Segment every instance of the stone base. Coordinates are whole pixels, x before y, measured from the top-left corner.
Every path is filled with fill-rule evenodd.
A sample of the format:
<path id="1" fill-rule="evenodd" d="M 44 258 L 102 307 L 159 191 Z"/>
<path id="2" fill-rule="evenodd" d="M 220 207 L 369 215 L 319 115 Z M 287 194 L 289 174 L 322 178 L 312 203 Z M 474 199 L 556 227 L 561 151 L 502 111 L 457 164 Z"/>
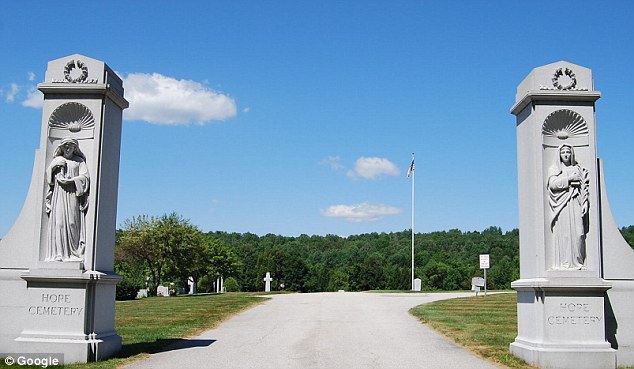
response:
<path id="1" fill-rule="evenodd" d="M 616 368 L 616 352 L 606 338 L 605 293 L 612 285 L 599 278 L 584 277 L 570 278 L 540 278 L 519 280 L 512 283 L 512 288 L 518 291 L 518 336 L 510 346 L 511 353 L 533 365 L 543 368 L 555 369 L 612 369 Z"/>
<path id="2" fill-rule="evenodd" d="M 121 337 L 116 334 L 114 323 L 114 307 L 116 283 L 122 278 L 115 274 L 80 270 L 81 264 L 59 263 L 60 268 L 35 269 L 22 273 L 21 278 L 28 283 L 23 291 L 26 296 L 20 315 L 15 317 L 21 322 L 22 329 L 14 341 L 17 352 L 41 354 L 43 353 L 61 355 L 65 364 L 101 360 L 113 355 L 121 349 Z"/>
<path id="3" fill-rule="evenodd" d="M 121 337 L 114 332 L 109 335 L 93 335 L 83 338 L 48 338 L 46 334 L 25 333 L 15 341 L 20 344 L 21 352 L 26 353 L 42 353 L 59 354 L 63 355 L 63 364 L 80 363 L 103 360 L 112 356 L 120 350 L 121 346 Z"/>
<path id="4" fill-rule="evenodd" d="M 569 345 L 555 344 L 547 345 L 530 342 L 526 342 L 516 339 L 510 346 L 510 351 L 513 355 L 522 359 L 531 365 L 546 369 L 566 369 L 570 368 L 581 369 L 616 369 L 616 351 L 611 348 L 609 343 L 594 345 Z"/>

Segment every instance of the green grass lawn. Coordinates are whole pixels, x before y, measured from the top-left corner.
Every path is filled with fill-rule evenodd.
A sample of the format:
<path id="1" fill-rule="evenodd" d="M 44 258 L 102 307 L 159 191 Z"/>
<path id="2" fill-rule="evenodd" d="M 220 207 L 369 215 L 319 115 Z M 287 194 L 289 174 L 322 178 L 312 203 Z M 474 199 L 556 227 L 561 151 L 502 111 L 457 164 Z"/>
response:
<path id="1" fill-rule="evenodd" d="M 157 297 L 138 300 L 117 302 L 115 321 L 117 332 L 123 339 L 121 352 L 114 358 L 103 362 L 103 366 L 96 363 L 72 366 L 74 368 L 111 368 L 123 362 L 142 357 L 158 351 L 166 345 L 179 339 L 197 335 L 208 329 L 215 327 L 223 321 L 252 306 L 266 300 L 251 294 L 228 293 L 218 294 L 187 295 L 172 297 Z"/>
<path id="2" fill-rule="evenodd" d="M 506 293 L 475 297 L 444 300 L 418 306 L 409 311 L 423 322 L 463 347 L 488 360 L 510 368 L 534 368 L 522 360 L 510 354 L 509 345 L 517 335 L 516 293 Z"/>
<path id="3" fill-rule="evenodd" d="M 476 297 L 444 300 L 418 306 L 409 311 L 423 322 L 453 341 L 480 356 L 503 367 L 524 369 L 535 368 L 522 360 L 511 355 L 509 351 L 509 344 L 515 340 L 517 333 L 516 292 Z M 626 369 L 634 369 L 634 367 L 618 367 Z"/>

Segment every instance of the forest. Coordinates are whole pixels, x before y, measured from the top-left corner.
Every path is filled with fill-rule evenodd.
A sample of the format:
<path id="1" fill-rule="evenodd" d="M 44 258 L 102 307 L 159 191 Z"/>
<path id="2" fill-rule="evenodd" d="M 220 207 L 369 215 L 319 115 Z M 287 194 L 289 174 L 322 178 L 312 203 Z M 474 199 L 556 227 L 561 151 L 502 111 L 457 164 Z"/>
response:
<path id="1" fill-rule="evenodd" d="M 373 233 L 343 237 L 335 235 L 291 237 L 271 234 L 260 236 L 251 233 L 203 232 L 175 213 L 156 218 L 141 217 L 126 221 L 124 227 L 117 232 L 115 271 L 125 277 L 120 289 L 129 288 L 130 292 L 146 286 L 153 290 L 160 284 L 172 284 L 178 288 L 187 287 L 187 278 L 193 278 L 200 292 L 213 292 L 216 277 L 223 276 L 228 291 L 263 291 L 266 271 L 271 273 L 273 290 L 306 292 L 384 290 L 411 290 L 411 232 Z M 490 268 L 487 272 L 488 289 L 509 289 L 511 282 L 519 278 L 519 230 L 504 232 L 498 227 L 493 226 L 481 231 L 464 232 L 457 229 L 415 234 L 415 277 L 421 279 L 423 290 L 463 290 L 471 288 L 471 278 L 483 275 L 483 270 L 479 269 L 479 254 L 490 254 Z M 623 235 L 630 245 L 634 245 L 634 225 L 620 229 Z"/>
<path id="2" fill-rule="evenodd" d="M 220 241 L 228 246 L 241 262 L 241 268 L 235 277 L 243 291 L 261 291 L 264 287 L 262 278 L 268 270 L 273 278 L 272 288 L 303 292 L 381 290 L 407 290 L 411 288 L 411 231 L 405 230 L 397 233 L 373 233 L 342 237 L 333 235 L 288 237 L 269 234 L 261 237 L 251 234 L 240 234 L 219 232 L 207 233 L 207 236 Z M 470 289 L 472 276 L 483 276 L 479 266 L 479 254 L 490 254 L 491 266 L 487 276 L 490 288 L 510 288 L 510 282 L 519 277 L 518 234 L 516 230 L 504 234 L 498 227 L 491 227 L 481 232 L 464 232 L 454 230 L 415 235 L 415 277 L 421 279 L 424 290 L 447 290 Z"/>

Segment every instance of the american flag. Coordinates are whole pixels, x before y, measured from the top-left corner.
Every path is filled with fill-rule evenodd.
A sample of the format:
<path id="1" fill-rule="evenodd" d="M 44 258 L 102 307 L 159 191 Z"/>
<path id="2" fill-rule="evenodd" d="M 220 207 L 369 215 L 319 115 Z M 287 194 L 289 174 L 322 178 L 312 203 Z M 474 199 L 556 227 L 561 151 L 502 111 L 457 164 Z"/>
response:
<path id="1" fill-rule="evenodd" d="M 411 163 L 411 164 L 408 169 L 407 175 L 408 179 L 414 170 L 415 170 L 414 159 L 413 159 Z"/>

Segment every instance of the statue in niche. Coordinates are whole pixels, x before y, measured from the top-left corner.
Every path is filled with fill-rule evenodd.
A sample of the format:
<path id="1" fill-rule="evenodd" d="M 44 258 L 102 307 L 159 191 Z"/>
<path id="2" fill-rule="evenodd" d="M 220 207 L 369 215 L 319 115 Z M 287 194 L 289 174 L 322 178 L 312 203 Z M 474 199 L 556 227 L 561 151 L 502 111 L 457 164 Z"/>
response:
<path id="1" fill-rule="evenodd" d="M 45 261 L 82 261 L 84 256 L 86 236 L 85 227 L 85 216 L 88 205 L 88 194 L 90 178 L 84 154 L 80 150 L 77 140 L 70 138 L 64 138 L 56 148 L 52 159 L 46 170 L 46 178 L 48 186 L 46 197 L 46 211 L 49 217 L 47 237 L 47 245 Z"/>
<path id="2" fill-rule="evenodd" d="M 548 171 L 547 187 L 551 212 L 551 229 L 553 234 L 554 260 L 553 269 L 565 270 L 567 269 L 586 270 L 585 261 L 586 256 L 585 241 L 588 228 L 589 188 L 589 180 L 588 171 L 576 162 L 574 148 L 570 145 L 564 144 L 559 147 L 553 164 Z"/>

